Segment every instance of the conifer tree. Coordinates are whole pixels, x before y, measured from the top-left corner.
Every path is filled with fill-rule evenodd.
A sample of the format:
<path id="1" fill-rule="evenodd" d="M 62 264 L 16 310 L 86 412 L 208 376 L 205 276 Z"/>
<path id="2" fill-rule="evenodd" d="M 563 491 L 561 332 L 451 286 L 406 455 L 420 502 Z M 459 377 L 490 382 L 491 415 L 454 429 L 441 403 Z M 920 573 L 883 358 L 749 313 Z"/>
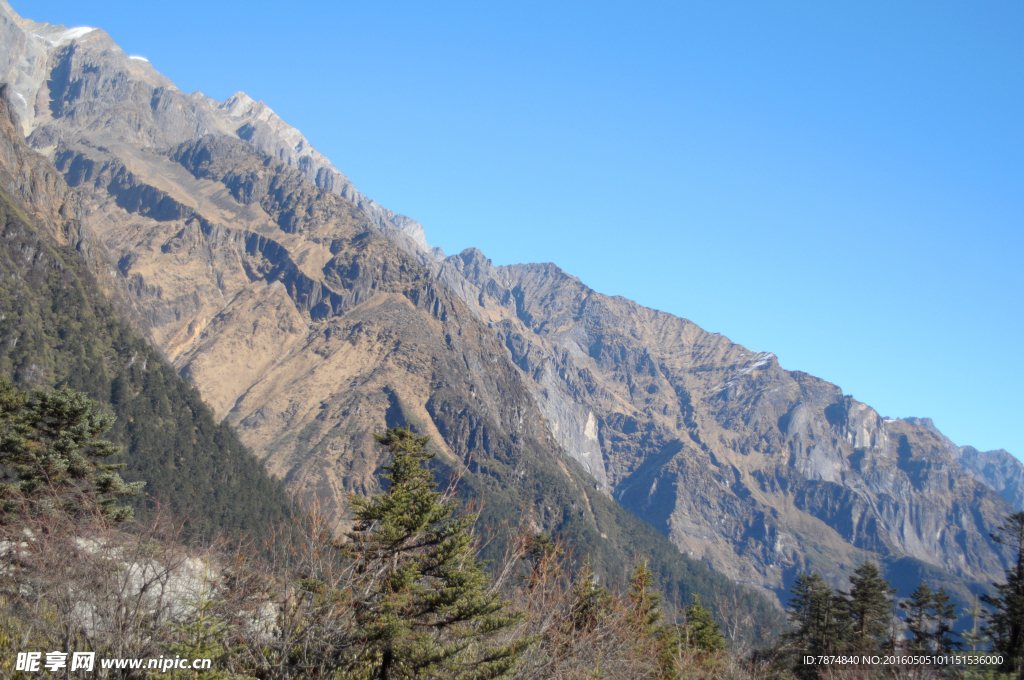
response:
<path id="1" fill-rule="evenodd" d="M 613 605 L 613 598 L 608 589 L 598 584 L 588 555 L 574 581 L 572 591 L 572 615 L 571 619 L 572 627 L 577 630 L 592 630 L 610 613 Z"/>
<path id="2" fill-rule="evenodd" d="M 840 649 L 846 634 L 837 615 L 841 605 L 832 590 L 817 573 L 799 575 L 791 590 L 792 596 L 788 603 L 789 608 L 788 617 L 793 630 L 788 637 L 805 653 L 815 655 L 825 655 L 834 653 Z"/>
<path id="3" fill-rule="evenodd" d="M 993 649 L 1003 655 L 1003 664 L 999 670 L 1004 672 L 1015 673 L 1024 666 L 1024 512 L 1018 512 L 1008 517 L 992 537 L 995 542 L 1009 547 L 1013 555 L 1013 566 L 1006 570 L 1006 582 L 1001 584 L 993 584 L 997 592 L 993 595 L 985 595 L 980 598 L 983 602 L 993 608 L 985 632 L 991 637 Z"/>
<path id="4" fill-rule="evenodd" d="M 638 560 L 631 575 L 629 597 L 632 608 L 633 616 L 637 624 L 645 634 L 651 634 L 661 617 L 658 607 L 660 600 L 660 595 L 655 592 L 653 574 L 646 559 Z"/>
<path id="5" fill-rule="evenodd" d="M 702 652 L 713 653 L 725 649 L 726 645 L 726 640 L 712 614 L 707 608 L 703 607 L 698 596 L 694 595 L 692 604 L 685 609 L 685 636 L 688 646 Z"/>
<path id="6" fill-rule="evenodd" d="M 864 562 L 856 569 L 850 578 L 851 588 L 849 593 L 845 594 L 844 609 L 851 619 L 849 642 L 852 651 L 860 653 L 875 653 L 883 649 L 887 641 L 893 609 L 893 595 L 895 591 L 882 576 L 877 566 L 870 562 Z"/>
<path id="7" fill-rule="evenodd" d="M 917 652 L 929 651 L 932 637 L 931 622 L 929 611 L 932 607 L 935 594 L 926 583 L 921 582 L 909 598 L 900 603 L 899 607 L 906 612 L 906 625 L 913 638 L 909 644 L 909 650 Z"/>
<path id="8" fill-rule="evenodd" d="M 390 452 L 391 459 L 383 468 L 388 490 L 369 499 L 353 496 L 350 503 L 356 520 L 346 550 L 355 561 L 359 577 L 354 596 L 356 620 L 369 652 L 354 661 L 356 675 L 383 680 L 430 677 L 445 677 L 469 680 L 500 677 L 510 670 L 529 641 L 521 640 L 503 644 L 494 642 L 495 634 L 521 620 L 520 614 L 508 612 L 508 603 L 499 593 L 489 588 L 488 578 L 475 556 L 472 531 L 476 515 L 455 516 L 456 500 L 435 490 L 433 475 L 424 465 L 435 455 L 424 449 L 430 441 L 403 428 L 392 428 L 375 439 Z"/>
<path id="9" fill-rule="evenodd" d="M 0 376 L 0 473 L 4 473 L 5 483 L 0 484 L 0 509 L 6 512 L 52 510 L 76 516 L 97 510 L 109 520 L 117 522 L 131 517 L 131 509 L 117 505 L 118 498 L 137 495 L 145 483 L 126 484 L 116 471 L 125 466 L 105 463 L 106 459 L 119 453 L 122 449 L 101 437 L 114 423 L 114 417 L 99 408 L 97 403 L 83 393 L 67 388 L 29 393 L 17 389 L 6 376 Z"/>
<path id="10" fill-rule="evenodd" d="M 186 659 L 211 659 L 211 669 L 185 671 L 175 670 L 171 671 L 168 677 L 178 680 L 232 680 L 235 676 L 223 669 L 231 653 L 224 645 L 231 631 L 231 626 L 216 614 L 215 585 L 211 578 L 209 559 L 207 559 L 201 581 L 200 589 L 195 598 L 189 598 L 185 603 L 192 609 L 191 614 L 186 620 L 173 622 L 170 627 L 174 632 L 174 639 L 168 646 L 169 652 Z"/>
<path id="11" fill-rule="evenodd" d="M 956 606 L 945 589 L 941 587 L 938 591 L 934 593 L 930 612 L 934 625 L 930 639 L 934 650 L 941 653 L 949 653 L 960 646 L 953 638 L 952 628 L 957 619 Z"/>
<path id="12" fill-rule="evenodd" d="M 965 648 L 969 648 L 972 653 L 980 651 L 980 647 L 990 642 L 989 637 L 979 630 L 979 622 L 984 619 L 985 611 L 980 607 L 978 595 L 974 595 L 974 600 L 973 607 L 965 613 L 972 617 L 972 626 L 970 631 L 962 633 L 961 636 L 964 640 Z"/>
<path id="13" fill-rule="evenodd" d="M 899 607 L 906 612 L 906 626 L 913 637 L 908 646 L 910 651 L 919 652 L 934 652 L 947 653 L 959 646 L 953 639 L 952 627 L 956 620 L 955 604 L 944 588 L 934 591 L 923 580 L 908 599 L 900 602 Z"/>

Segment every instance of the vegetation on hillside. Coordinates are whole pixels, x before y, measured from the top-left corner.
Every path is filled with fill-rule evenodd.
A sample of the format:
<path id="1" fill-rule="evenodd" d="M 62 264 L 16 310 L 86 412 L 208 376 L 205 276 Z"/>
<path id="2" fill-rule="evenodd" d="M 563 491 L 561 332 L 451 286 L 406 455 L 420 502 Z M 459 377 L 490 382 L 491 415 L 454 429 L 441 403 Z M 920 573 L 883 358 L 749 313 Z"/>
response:
<path id="1" fill-rule="evenodd" d="M 227 424 L 218 424 L 196 390 L 179 378 L 174 369 L 123 321 L 96 286 L 77 252 L 50 244 L 24 218 L 5 195 L 0 203 L 0 370 L 22 388 L 66 387 L 82 392 L 106 409 L 112 422 L 108 434 L 111 443 L 125 447 L 121 476 L 129 483 L 145 482 L 145 490 L 129 503 L 141 518 L 153 516 L 158 505 L 184 521 L 188 535 L 210 537 L 221 533 L 262 539 L 271 525 L 287 516 L 289 502 L 281 483 L 272 479 Z"/>
<path id="2" fill-rule="evenodd" d="M 5 487 L 9 500 L 0 516 L 0 568 L 8 577 L 0 588 L 0 674 L 11 675 L 16 652 L 33 650 L 92 651 L 99 657 L 172 657 L 212 659 L 210 670 L 171 671 L 171 677 L 338 678 L 655 678 L 718 677 L 741 669 L 709 613 L 695 601 L 677 622 L 664 619 L 647 564 L 638 561 L 625 594 L 597 584 L 585 562 L 579 569 L 554 540 L 522 531 L 492 576 L 481 567 L 473 527 L 478 513 L 456 507 L 453 486 L 438 492 L 426 464 L 425 440 L 403 429 L 391 429 L 378 439 L 390 452 L 384 493 L 355 502 L 356 523 L 339 541 L 322 514 L 314 511 L 287 528 L 289 540 L 274 541 L 261 556 L 209 549 L 202 553 L 187 551 L 165 527 L 116 522 L 102 489 L 105 469 L 87 465 L 77 477 L 75 503 L 49 504 L 43 513 L 39 501 L 66 493 L 61 482 Z M 58 439 L 85 426 L 95 411 L 85 411 L 61 427 Z M 5 438 L 30 413 L 16 408 L 2 424 Z M 62 458 L 57 452 L 55 465 L 71 464 L 74 454 Z"/>

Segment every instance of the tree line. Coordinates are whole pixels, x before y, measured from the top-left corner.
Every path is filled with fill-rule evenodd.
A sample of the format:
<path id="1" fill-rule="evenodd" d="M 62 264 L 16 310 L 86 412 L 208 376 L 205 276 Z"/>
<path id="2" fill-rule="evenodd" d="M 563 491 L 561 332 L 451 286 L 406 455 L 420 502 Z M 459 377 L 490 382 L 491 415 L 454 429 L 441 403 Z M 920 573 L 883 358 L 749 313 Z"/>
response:
<path id="1" fill-rule="evenodd" d="M 905 600 L 895 597 L 896 590 L 883 578 L 877 565 L 864 561 L 849 578 L 849 590 L 833 590 L 818 573 L 799 575 L 792 588 L 788 606 L 789 629 L 780 645 L 765 654 L 788 660 L 795 675 L 808 678 L 821 677 L 824 670 L 820 664 L 805 664 L 801 657 L 852 657 L 902 655 L 934 657 L 954 654 L 1002 658 L 1001 663 L 988 665 L 969 664 L 961 668 L 939 668 L 934 675 L 923 675 L 927 669 L 916 668 L 919 677 L 1018 678 L 1024 675 L 1024 511 L 1009 516 L 991 537 L 997 543 L 1008 546 L 1016 560 L 1006 572 L 1006 582 L 993 584 L 994 593 L 981 595 L 964 615 L 970 617 L 972 625 L 961 634 L 953 631 L 959 617 L 956 604 L 944 587 L 934 590 L 923 580 Z M 979 600 L 989 608 L 979 608 Z"/>

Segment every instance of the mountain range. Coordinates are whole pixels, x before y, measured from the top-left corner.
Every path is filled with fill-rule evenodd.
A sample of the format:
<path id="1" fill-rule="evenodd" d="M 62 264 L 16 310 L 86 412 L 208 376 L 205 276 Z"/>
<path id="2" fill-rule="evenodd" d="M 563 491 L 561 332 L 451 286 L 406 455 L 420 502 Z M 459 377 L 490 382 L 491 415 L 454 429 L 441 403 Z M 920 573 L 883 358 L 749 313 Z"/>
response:
<path id="1" fill-rule="evenodd" d="M 1024 508 L 1024 466 L 1007 452 L 957 447 L 925 418 L 889 419 L 814 375 L 783 369 L 772 353 L 751 351 L 686 320 L 597 292 L 551 263 L 496 266 L 475 248 L 450 256 L 428 245 L 422 226 L 368 199 L 294 128 L 241 92 L 220 103 L 198 92 L 186 95 L 144 60 L 126 55 L 103 30 L 39 24 L 22 18 L 0 0 L 0 71 L 22 140 L 52 163 L 80 206 L 82 226 L 97 245 L 85 264 L 126 323 L 147 339 L 268 468 L 302 499 L 328 504 L 343 519 L 348 494 L 375 491 L 380 460 L 371 434 L 399 423 L 432 437 L 440 472 L 459 475 L 466 495 L 484 499 L 484 519 L 494 528 L 526 511 L 535 529 L 565 536 L 577 550 L 593 552 L 607 575 L 620 574 L 635 552 L 655 555 L 663 580 L 680 591 L 723 595 L 738 584 L 780 599 L 797 574 L 814 570 L 839 586 L 862 560 L 877 560 L 901 592 L 924 578 L 953 590 L 963 600 L 1003 578 L 1009 554 L 989 537 L 1008 514 Z"/>

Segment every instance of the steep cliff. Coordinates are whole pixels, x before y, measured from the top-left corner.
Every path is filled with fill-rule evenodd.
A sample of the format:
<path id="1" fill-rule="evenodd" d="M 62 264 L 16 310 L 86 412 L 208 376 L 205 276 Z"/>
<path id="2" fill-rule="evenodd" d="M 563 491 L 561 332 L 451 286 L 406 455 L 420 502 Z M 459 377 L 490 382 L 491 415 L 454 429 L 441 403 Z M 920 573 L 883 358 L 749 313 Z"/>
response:
<path id="1" fill-rule="evenodd" d="M 198 94 L 183 95 L 145 63 L 129 59 L 102 31 L 43 26 L 13 18 L 29 37 L 5 46 L 10 52 L 43 46 L 46 76 L 24 95 L 36 103 L 26 128 L 29 142 L 48 154 L 80 198 L 84 218 L 106 250 L 105 272 L 123 289 L 133 317 L 140 320 L 155 345 L 200 392 L 219 418 L 234 425 L 245 442 L 301 497 L 324 502 L 343 516 L 347 493 L 376 491 L 380 451 L 371 434 L 401 422 L 433 437 L 441 475 L 460 474 L 463 493 L 483 502 L 484 527 L 500 534 L 503 525 L 531 512 L 535 529 L 559 534 L 577 554 L 591 553 L 603 577 L 621 576 L 637 554 L 649 556 L 668 594 L 682 602 L 695 592 L 708 601 L 735 599 L 749 635 L 757 635 L 777 619 L 765 601 L 748 595 L 704 565 L 686 558 L 664 537 L 600 492 L 572 458 L 564 456 L 504 348 L 490 330 L 435 277 L 438 251 L 428 248 L 418 225 L 365 200 L 293 129 L 240 94 L 220 104 Z M 23 56 L 7 54 L 0 63 L 25 63 Z"/>

